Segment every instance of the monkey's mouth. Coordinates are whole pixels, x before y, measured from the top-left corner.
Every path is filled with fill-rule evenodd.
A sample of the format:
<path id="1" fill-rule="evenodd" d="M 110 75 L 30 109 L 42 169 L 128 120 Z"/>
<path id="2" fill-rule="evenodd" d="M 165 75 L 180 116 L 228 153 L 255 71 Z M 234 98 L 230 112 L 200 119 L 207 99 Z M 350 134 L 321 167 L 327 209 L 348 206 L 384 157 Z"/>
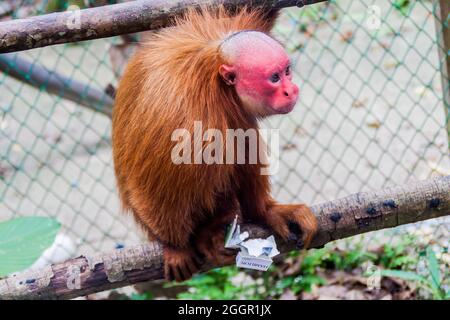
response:
<path id="1" fill-rule="evenodd" d="M 296 102 L 293 102 L 291 103 L 286 106 L 285 106 L 279 110 L 279 113 L 284 114 L 290 113 L 294 108 L 296 104 Z"/>
<path id="2" fill-rule="evenodd" d="M 280 106 L 273 106 L 270 108 L 273 113 L 278 114 L 286 114 L 291 112 L 294 108 L 297 102 L 297 100 L 294 100 Z"/>

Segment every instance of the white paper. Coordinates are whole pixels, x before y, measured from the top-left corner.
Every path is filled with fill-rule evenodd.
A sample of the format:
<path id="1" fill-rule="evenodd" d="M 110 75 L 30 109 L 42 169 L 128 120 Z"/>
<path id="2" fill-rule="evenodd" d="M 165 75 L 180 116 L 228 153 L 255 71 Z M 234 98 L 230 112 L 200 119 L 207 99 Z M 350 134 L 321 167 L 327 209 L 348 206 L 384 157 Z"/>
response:
<path id="1" fill-rule="evenodd" d="M 243 241 L 240 245 L 246 248 L 249 254 L 249 255 L 257 257 L 263 255 L 267 256 L 271 258 L 279 254 L 274 238 L 275 237 L 271 236 L 265 239 L 258 238 L 254 239 L 250 239 L 246 241 Z"/>
<path id="2" fill-rule="evenodd" d="M 237 215 L 226 235 L 225 248 L 241 249 L 236 258 L 236 265 L 239 267 L 265 271 L 269 268 L 272 263 L 272 258 L 279 254 L 276 244 L 274 236 L 272 235 L 265 239 L 258 238 L 252 239 L 248 239 L 250 233 L 246 232 L 240 233 L 240 227 L 237 223 Z"/>
<path id="3" fill-rule="evenodd" d="M 236 265 L 241 268 L 253 269 L 256 270 L 265 271 L 269 268 L 272 263 L 272 259 L 268 257 L 254 257 L 240 252 L 237 254 L 236 261 Z"/>

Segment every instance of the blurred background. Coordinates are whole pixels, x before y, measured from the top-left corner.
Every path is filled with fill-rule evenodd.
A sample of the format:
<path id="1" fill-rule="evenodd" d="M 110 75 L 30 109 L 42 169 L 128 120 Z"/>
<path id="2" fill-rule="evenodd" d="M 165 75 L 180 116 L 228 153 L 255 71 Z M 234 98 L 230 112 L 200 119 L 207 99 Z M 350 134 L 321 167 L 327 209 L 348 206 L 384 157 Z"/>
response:
<path id="1" fill-rule="evenodd" d="M 274 31 L 275 37 L 284 43 L 293 61 L 296 82 L 300 88 L 300 102 L 291 114 L 268 119 L 262 126 L 281 129 L 281 169 L 272 177 L 274 197 L 283 202 L 302 202 L 313 204 L 342 197 L 355 192 L 375 190 L 396 184 L 450 174 L 449 103 L 443 97 L 450 92 L 445 60 L 449 53 L 440 36 L 444 25 L 438 1 L 410 1 L 336 0 L 304 7 L 285 9 Z M 123 69 L 140 36 L 140 34 L 49 47 L 0 56 L 0 217 L 0 222 L 24 216 L 44 216 L 56 219 L 61 225 L 53 250 L 46 254 L 41 264 L 59 261 L 82 254 L 110 250 L 145 241 L 130 217 L 120 212 L 111 156 L 110 113 L 113 94 Z M 88 298 L 149 299 L 153 298 L 310 299 L 426 299 L 449 298 L 449 249 L 450 218 L 442 218 L 338 241 L 318 250 L 310 250 L 302 260 L 296 252 L 264 273 L 237 269 L 233 267 L 221 268 L 199 276 L 182 285 L 156 283 L 94 295 Z M 65 10 L 72 5 L 83 8 L 117 1 L 49 0 L 0 1 L 0 21 Z M 430 283 L 430 268 L 437 268 L 440 274 L 440 283 Z M 375 281 L 375 288 L 370 288 L 369 281 Z"/>

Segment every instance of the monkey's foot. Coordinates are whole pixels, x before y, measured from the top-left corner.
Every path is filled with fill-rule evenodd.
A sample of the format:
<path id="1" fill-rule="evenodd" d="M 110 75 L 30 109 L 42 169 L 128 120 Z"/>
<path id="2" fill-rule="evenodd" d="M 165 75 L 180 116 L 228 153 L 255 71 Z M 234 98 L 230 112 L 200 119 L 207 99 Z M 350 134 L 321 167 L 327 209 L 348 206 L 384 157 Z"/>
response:
<path id="1" fill-rule="evenodd" d="M 235 263 L 236 250 L 230 249 L 224 247 L 225 243 L 225 225 L 217 228 L 206 228 L 201 231 L 198 235 L 196 239 L 196 246 L 200 253 L 204 255 L 208 261 L 217 266 L 228 265 Z"/>
<path id="2" fill-rule="evenodd" d="M 171 281 L 176 280 L 174 281 L 180 282 L 191 278 L 193 274 L 199 270 L 201 265 L 201 261 L 198 256 L 192 248 L 183 248 L 164 247 L 163 251 L 164 259 L 164 266 L 165 276 L 166 280 Z"/>
<path id="3" fill-rule="evenodd" d="M 308 206 L 301 204 L 297 205 L 275 205 L 270 208 L 270 212 L 267 217 L 267 222 L 271 228 L 285 240 L 297 240 L 297 246 L 301 248 L 307 248 L 316 232 L 318 227 L 317 219 Z"/>

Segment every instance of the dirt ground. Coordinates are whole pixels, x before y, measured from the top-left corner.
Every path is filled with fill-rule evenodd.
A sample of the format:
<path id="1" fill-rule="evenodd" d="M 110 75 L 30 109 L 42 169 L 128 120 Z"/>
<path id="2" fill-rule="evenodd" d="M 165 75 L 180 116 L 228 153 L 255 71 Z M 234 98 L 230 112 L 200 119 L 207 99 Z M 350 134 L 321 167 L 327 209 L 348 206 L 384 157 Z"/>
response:
<path id="1" fill-rule="evenodd" d="M 300 9 L 286 9 L 274 34 L 285 43 L 292 57 L 296 79 L 301 91 L 299 103 L 291 114 L 274 118 L 264 123 L 264 127 L 279 128 L 281 137 L 281 168 L 273 178 L 273 195 L 281 201 L 315 203 L 344 196 L 354 192 L 371 190 L 433 176 L 450 174 L 450 162 L 438 56 L 431 2 L 416 3 L 406 19 L 387 2 L 377 2 L 381 9 L 383 19 L 379 31 L 369 30 L 366 25 L 368 2 L 343 0 L 324 13 L 318 12 L 321 21 L 302 14 Z M 110 143 L 110 120 L 104 116 L 84 109 L 70 102 L 32 88 L 4 75 L 0 75 L 0 221 L 24 215 L 39 215 L 56 217 L 63 224 L 63 231 L 76 245 L 76 250 L 68 251 L 69 256 L 112 249 L 118 245 L 129 245 L 143 240 L 130 217 L 120 214 L 113 173 Z M 75 45 L 57 46 L 34 50 L 19 54 L 62 74 L 100 88 L 118 84 L 112 70 L 109 50 L 113 40 L 97 40 Z M 433 234 L 442 239 L 449 239 L 450 219 L 415 224 L 412 230 L 431 228 Z M 390 241 L 379 233 L 367 236 L 378 241 Z"/>

